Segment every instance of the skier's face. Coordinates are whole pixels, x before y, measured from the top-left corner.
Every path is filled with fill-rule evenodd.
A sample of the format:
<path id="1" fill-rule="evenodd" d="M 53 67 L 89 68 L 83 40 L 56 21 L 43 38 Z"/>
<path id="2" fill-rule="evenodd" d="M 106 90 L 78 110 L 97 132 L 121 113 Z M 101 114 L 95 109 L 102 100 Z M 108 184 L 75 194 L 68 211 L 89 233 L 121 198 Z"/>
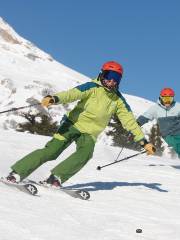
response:
<path id="1" fill-rule="evenodd" d="M 109 89 L 113 89 L 117 88 L 117 82 L 114 80 L 113 79 L 109 80 L 104 79 L 103 81 L 103 85 Z"/>
<path id="2" fill-rule="evenodd" d="M 174 97 L 170 96 L 160 96 L 161 100 L 161 102 L 162 102 L 164 106 L 168 107 L 173 103 Z"/>
<path id="3" fill-rule="evenodd" d="M 114 71 L 110 71 L 112 70 L 108 71 L 104 71 L 102 77 L 102 81 L 103 85 L 109 89 L 114 89 L 118 88 L 118 86 L 121 80 L 122 76 L 121 74 Z"/>

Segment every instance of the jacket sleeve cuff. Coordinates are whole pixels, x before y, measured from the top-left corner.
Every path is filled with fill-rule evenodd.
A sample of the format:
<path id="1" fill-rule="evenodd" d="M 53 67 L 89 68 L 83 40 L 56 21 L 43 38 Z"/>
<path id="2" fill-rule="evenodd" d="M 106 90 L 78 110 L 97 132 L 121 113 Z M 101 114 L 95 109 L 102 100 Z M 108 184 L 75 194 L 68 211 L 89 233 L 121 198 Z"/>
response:
<path id="1" fill-rule="evenodd" d="M 59 100 L 58 96 L 53 96 L 54 102 L 55 103 L 59 103 L 60 99 Z"/>

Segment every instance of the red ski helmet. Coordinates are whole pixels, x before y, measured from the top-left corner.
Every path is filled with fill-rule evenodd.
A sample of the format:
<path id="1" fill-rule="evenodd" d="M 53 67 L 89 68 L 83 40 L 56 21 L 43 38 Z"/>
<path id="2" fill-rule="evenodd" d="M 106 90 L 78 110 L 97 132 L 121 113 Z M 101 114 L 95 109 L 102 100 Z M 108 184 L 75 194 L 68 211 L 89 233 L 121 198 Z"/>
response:
<path id="1" fill-rule="evenodd" d="M 123 67 L 118 63 L 114 61 L 109 61 L 105 63 L 104 63 L 101 70 L 104 71 L 110 71 L 108 70 L 114 71 L 122 75 L 123 73 Z"/>
<path id="2" fill-rule="evenodd" d="M 173 89 L 169 88 L 165 88 L 161 90 L 160 95 L 160 96 L 164 97 L 167 96 L 174 97 L 175 95 L 175 93 Z"/>

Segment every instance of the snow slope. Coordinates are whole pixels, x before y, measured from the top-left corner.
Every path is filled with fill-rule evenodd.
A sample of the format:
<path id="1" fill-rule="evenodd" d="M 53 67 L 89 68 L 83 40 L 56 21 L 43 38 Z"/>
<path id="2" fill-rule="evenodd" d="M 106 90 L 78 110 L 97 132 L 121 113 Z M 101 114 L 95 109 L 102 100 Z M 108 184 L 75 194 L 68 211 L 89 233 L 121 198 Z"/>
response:
<path id="1" fill-rule="evenodd" d="M 180 161 L 155 157 L 151 157 L 143 155 L 103 169 L 99 171 L 96 170 L 97 165 L 101 165 L 106 164 L 114 160 L 119 152 L 119 148 L 106 146 L 99 142 L 96 147 L 93 159 L 75 176 L 64 185 L 87 189 L 91 192 L 91 197 L 90 201 L 83 201 L 78 199 L 74 199 L 64 194 L 41 188 L 39 188 L 41 197 L 34 197 L 4 185 L 0 182 L 0 240 L 47 240 L 51 239 L 74 240 L 120 240 L 167 240 L 171 239 L 176 240 L 180 240 L 180 184 Z M 23 133 L 16 133 L 9 131 L 0 130 L 0 147 L 1 151 L 0 172 L 1 177 L 8 174 L 10 165 L 20 158 L 34 149 L 42 147 L 49 139 L 48 137 L 36 136 Z M 49 175 L 49 171 L 52 167 L 71 153 L 75 149 L 73 145 L 61 155 L 57 161 L 50 162 L 38 169 L 35 173 L 30 176 L 31 179 L 42 179 Z M 135 152 L 125 150 L 120 157 L 124 157 Z M 141 233 L 136 233 L 136 228 L 140 228 L 144 231 Z"/>

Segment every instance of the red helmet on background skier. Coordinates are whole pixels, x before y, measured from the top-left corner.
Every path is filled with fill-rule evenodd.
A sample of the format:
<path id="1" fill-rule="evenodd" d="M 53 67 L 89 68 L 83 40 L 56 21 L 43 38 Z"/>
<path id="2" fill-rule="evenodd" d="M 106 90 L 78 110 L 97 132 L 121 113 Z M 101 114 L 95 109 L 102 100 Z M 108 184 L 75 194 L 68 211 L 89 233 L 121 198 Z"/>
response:
<path id="1" fill-rule="evenodd" d="M 117 62 L 113 61 L 109 61 L 105 63 L 104 63 L 101 69 L 101 71 L 99 75 L 99 78 L 103 86 L 104 86 L 109 89 L 117 89 L 120 83 L 122 77 L 123 71 L 123 67 Z"/>
<path id="2" fill-rule="evenodd" d="M 163 88 L 160 93 L 160 96 L 164 97 L 162 96 L 167 96 L 174 97 L 175 95 L 175 93 L 173 89 L 171 88 Z"/>

